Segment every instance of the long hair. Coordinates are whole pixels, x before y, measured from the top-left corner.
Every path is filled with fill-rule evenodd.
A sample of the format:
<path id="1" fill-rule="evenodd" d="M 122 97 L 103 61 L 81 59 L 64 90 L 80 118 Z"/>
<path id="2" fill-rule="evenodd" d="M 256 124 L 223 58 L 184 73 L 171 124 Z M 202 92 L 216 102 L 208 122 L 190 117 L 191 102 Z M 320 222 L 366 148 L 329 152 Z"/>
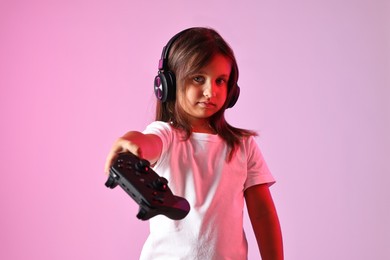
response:
<path id="1" fill-rule="evenodd" d="M 185 80 L 208 64 L 216 54 L 222 55 L 231 61 L 232 66 L 230 76 L 228 82 L 228 91 L 226 100 L 224 106 L 210 118 L 209 123 L 213 130 L 230 146 L 230 151 L 228 161 L 232 158 L 240 143 L 243 137 L 254 136 L 258 134 L 253 131 L 234 127 L 227 123 L 225 119 L 224 113 L 232 97 L 234 88 L 237 88 L 237 84 L 239 73 L 237 63 L 233 51 L 226 41 L 213 29 L 200 27 L 196 27 L 185 31 L 175 40 L 170 49 L 168 56 L 168 67 L 176 75 L 176 93 L 185 92 Z M 185 133 L 185 141 L 189 138 L 192 132 L 192 129 L 187 115 L 175 99 L 164 102 L 157 101 L 155 120 L 160 121 L 169 122 L 174 128 L 183 130 Z"/>

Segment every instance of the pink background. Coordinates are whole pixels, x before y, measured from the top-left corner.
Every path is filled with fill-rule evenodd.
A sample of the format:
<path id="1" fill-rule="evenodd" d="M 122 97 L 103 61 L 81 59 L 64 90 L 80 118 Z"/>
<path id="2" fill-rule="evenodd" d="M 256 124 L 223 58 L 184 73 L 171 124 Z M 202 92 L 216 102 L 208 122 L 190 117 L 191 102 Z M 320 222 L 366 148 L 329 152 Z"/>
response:
<path id="1" fill-rule="evenodd" d="M 174 33 L 191 26 L 210 26 L 216 28 L 232 46 L 236 53 L 241 72 L 239 81 L 242 93 L 236 106 L 227 113 L 228 120 L 235 125 L 260 131 L 259 144 L 278 183 L 271 187 L 283 229 L 286 259 L 298 260 L 359 259 L 390 259 L 390 205 L 389 200 L 390 164 L 390 6 L 387 0 L 257 1 L 202 0 L 198 1 L 137 1 L 79 0 L 45 1 L 1 0 L 0 5 L 0 91 L 1 141 L 0 234 L 0 259 L 137 259 L 149 226 L 135 218 L 138 208 L 120 188 L 109 190 L 104 185 L 103 166 L 106 154 L 115 139 L 129 129 L 141 130 L 153 119 L 154 103 L 152 85 L 162 47 Z M 257 247 L 246 216 L 246 227 L 250 248 L 250 259 L 258 259 Z"/>

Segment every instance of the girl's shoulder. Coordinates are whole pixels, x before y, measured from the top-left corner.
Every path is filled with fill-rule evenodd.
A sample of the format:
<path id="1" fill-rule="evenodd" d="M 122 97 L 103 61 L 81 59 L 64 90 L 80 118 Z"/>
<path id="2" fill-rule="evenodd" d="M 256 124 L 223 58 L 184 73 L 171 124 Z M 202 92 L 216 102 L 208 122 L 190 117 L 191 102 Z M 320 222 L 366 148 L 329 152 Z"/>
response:
<path id="1" fill-rule="evenodd" d="M 171 129 L 171 124 L 167 122 L 161 121 L 154 121 L 150 123 L 146 128 L 147 129 L 158 129 L 162 130 L 171 131 L 172 127 Z"/>
<path id="2" fill-rule="evenodd" d="M 143 132 L 145 134 L 154 134 L 160 136 L 160 138 L 165 138 L 172 139 L 173 136 L 182 136 L 183 132 L 178 129 L 174 128 L 171 123 L 162 121 L 154 121 L 147 126 Z"/>

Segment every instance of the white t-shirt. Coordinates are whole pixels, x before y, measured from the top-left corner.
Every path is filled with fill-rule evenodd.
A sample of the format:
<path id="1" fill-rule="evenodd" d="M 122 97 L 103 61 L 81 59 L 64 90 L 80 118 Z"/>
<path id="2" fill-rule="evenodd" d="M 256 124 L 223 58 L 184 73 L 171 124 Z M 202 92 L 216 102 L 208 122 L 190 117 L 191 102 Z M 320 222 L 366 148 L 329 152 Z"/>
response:
<path id="1" fill-rule="evenodd" d="M 153 168 L 159 175 L 165 177 L 169 182 L 169 187 L 176 196 L 186 197 L 191 207 L 190 213 L 183 219 L 176 221 L 161 215 L 156 216 L 150 219 L 150 234 L 144 245 L 140 259 L 145 260 L 170 259 L 181 259 L 186 260 L 195 259 L 199 260 L 224 259 L 247 259 L 247 243 L 243 228 L 244 190 L 251 186 L 264 183 L 271 184 L 275 182 L 253 137 L 244 138 L 236 153 L 231 161 L 227 161 L 229 149 L 225 141 L 217 135 L 198 133 L 193 133 L 188 140 L 183 141 L 183 133 L 171 127 L 169 123 L 155 121 L 149 125 L 143 133 L 158 135 L 162 141 L 162 155 Z"/>

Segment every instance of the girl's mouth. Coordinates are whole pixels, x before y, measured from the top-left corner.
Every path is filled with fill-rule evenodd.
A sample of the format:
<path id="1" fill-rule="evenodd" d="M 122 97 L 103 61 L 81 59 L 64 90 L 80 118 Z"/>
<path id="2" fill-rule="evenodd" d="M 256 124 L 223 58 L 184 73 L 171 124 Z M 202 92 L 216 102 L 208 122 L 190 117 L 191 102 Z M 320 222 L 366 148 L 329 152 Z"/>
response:
<path id="1" fill-rule="evenodd" d="M 200 107 L 207 108 L 211 108 L 215 107 L 215 104 L 211 102 L 198 102 L 198 104 Z"/>

